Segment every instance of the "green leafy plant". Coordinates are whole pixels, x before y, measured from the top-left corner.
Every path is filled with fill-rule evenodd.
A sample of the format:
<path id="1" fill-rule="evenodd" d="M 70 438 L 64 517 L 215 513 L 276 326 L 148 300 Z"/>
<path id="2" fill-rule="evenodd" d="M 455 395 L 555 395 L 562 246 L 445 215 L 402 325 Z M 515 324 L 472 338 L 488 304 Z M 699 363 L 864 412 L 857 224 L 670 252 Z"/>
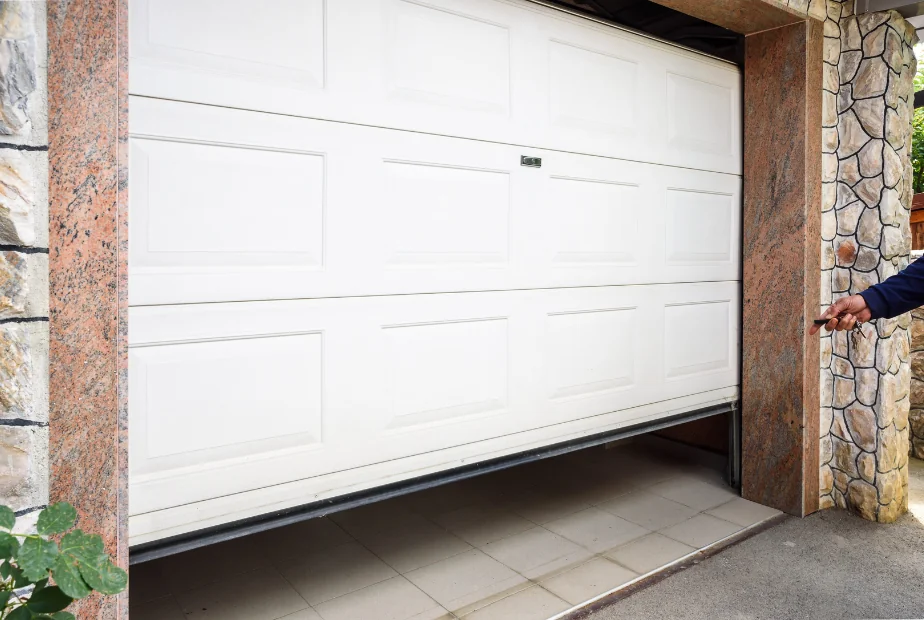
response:
<path id="1" fill-rule="evenodd" d="M 911 158 L 913 171 L 912 182 L 913 190 L 915 194 L 924 192 L 924 108 L 920 108 L 914 111 L 912 122 L 912 137 Z M 914 92 L 924 90 L 924 62 L 919 62 L 918 70 L 914 78 Z M 923 58 L 924 45 L 919 44 L 915 49 L 916 58 Z"/>
<path id="2" fill-rule="evenodd" d="M 78 514 L 70 504 L 62 502 L 47 507 L 39 514 L 35 534 L 20 534 L 12 532 L 16 519 L 12 509 L 0 505 L 0 616 L 0 620 L 75 620 L 75 616 L 65 610 L 74 600 L 83 598 L 95 591 L 105 595 L 113 595 L 123 591 L 127 584 L 127 574 L 110 561 L 100 536 L 87 534 L 79 529 L 73 529 Z M 52 536 L 61 538 L 51 541 Z"/>

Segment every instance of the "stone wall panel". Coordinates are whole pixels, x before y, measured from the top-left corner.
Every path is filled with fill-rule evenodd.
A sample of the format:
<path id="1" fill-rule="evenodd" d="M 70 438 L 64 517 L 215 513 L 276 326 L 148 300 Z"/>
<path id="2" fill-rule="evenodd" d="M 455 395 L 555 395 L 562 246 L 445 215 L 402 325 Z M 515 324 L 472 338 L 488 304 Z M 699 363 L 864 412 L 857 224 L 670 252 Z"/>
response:
<path id="1" fill-rule="evenodd" d="M 824 182 L 836 196 L 834 229 L 843 236 L 833 245 L 844 244 L 844 252 L 837 250 L 822 275 L 822 292 L 830 290 L 831 300 L 862 291 L 900 271 L 907 264 L 909 248 L 909 203 L 911 86 L 916 67 L 912 46 L 917 41 L 913 30 L 901 16 L 892 11 L 853 15 L 853 2 L 828 1 L 827 21 L 837 24 L 841 39 L 826 38 L 826 63 L 837 68 L 839 88 L 835 98 L 836 110 L 824 110 L 826 120 L 836 113 L 838 169 L 833 184 L 826 175 Z M 870 520 L 893 521 L 907 504 L 907 470 L 902 461 L 907 452 L 903 440 L 916 423 L 915 417 L 908 418 L 909 392 L 924 392 L 924 381 L 911 385 L 909 360 L 913 336 L 924 353 L 924 325 L 915 329 L 906 317 L 880 321 L 874 326 L 864 326 L 862 335 L 839 333 L 822 337 L 832 342 L 822 346 L 821 368 L 833 376 L 829 399 L 821 400 L 822 408 L 833 407 L 828 439 L 822 438 L 821 481 L 827 481 L 826 467 L 832 470 L 833 485 L 821 484 L 821 507 L 842 506 Z M 829 254 L 830 239 L 822 234 L 822 256 Z M 824 144 L 829 153 L 836 140 L 826 135 Z M 854 196 L 863 209 L 852 209 Z M 855 238 L 857 246 L 855 251 L 847 240 Z M 924 369 L 924 354 L 918 365 Z"/>

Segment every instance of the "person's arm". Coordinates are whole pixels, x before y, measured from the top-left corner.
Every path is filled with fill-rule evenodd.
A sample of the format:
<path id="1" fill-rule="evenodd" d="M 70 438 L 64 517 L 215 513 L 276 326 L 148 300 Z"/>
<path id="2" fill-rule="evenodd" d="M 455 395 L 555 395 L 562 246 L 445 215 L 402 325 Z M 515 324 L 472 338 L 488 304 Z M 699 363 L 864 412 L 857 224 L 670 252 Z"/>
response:
<path id="1" fill-rule="evenodd" d="M 872 319 L 894 317 L 924 305 L 924 260 L 919 258 L 912 263 L 903 271 L 860 293 L 869 308 Z"/>
<path id="2" fill-rule="evenodd" d="M 924 256 L 913 262 L 903 271 L 864 291 L 859 294 L 841 298 L 826 310 L 820 319 L 828 319 L 825 329 L 829 331 L 836 330 L 840 331 L 851 330 L 858 324 L 879 318 L 891 318 L 924 305 Z M 820 325 L 812 325 L 809 334 L 815 334 L 820 329 Z"/>

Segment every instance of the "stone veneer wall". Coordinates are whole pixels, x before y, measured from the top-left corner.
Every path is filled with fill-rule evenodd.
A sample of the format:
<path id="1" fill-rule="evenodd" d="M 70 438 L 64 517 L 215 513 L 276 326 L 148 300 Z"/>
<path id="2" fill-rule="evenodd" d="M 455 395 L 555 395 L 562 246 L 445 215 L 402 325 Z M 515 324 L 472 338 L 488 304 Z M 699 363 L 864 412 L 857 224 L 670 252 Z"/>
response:
<path id="1" fill-rule="evenodd" d="M 911 379 L 909 425 L 910 433 L 910 456 L 920 459 L 924 459 L 924 308 L 920 308 L 912 312 L 911 339 Z"/>
<path id="2" fill-rule="evenodd" d="M 2 1 L 0 5 L 0 503 L 8 505 L 28 524 L 48 501 L 48 179 L 45 2 Z"/>
<path id="3" fill-rule="evenodd" d="M 909 158 L 913 86 L 916 63 L 912 48 L 917 39 L 913 28 L 898 14 L 892 11 L 853 16 L 853 1 L 829 0 L 825 32 L 822 239 L 822 308 L 840 297 L 859 292 L 906 267 L 910 248 L 911 164 Z M 910 315 L 865 326 L 863 339 L 839 332 L 821 339 L 821 508 L 839 505 L 867 519 L 890 522 L 907 510 Z"/>

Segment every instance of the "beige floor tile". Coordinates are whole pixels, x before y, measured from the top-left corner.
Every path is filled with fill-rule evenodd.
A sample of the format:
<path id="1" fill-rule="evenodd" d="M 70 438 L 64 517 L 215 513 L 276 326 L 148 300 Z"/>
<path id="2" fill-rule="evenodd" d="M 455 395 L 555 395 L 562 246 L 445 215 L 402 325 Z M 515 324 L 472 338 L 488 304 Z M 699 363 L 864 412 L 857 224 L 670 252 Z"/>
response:
<path id="1" fill-rule="evenodd" d="M 579 474 L 572 474 L 573 479 L 567 488 L 575 498 L 592 505 L 603 503 L 625 495 L 636 490 L 629 477 L 615 472 L 587 472 Z"/>
<path id="2" fill-rule="evenodd" d="M 741 530 L 741 526 L 717 518 L 710 515 L 702 514 L 689 520 L 661 531 L 663 535 L 697 548 L 702 548 L 733 534 Z"/>
<path id="3" fill-rule="evenodd" d="M 396 531 L 380 532 L 366 539 L 359 539 L 362 543 L 381 559 L 401 574 L 420 568 L 471 549 L 471 545 L 454 535 L 428 521 L 422 520 L 409 529 L 402 528 Z"/>
<path id="4" fill-rule="evenodd" d="M 271 568 L 270 562 L 263 552 L 247 537 L 237 539 L 204 547 L 157 560 L 164 582 L 170 591 L 175 594 L 194 589 L 244 573 L 253 571 L 259 568 Z"/>
<path id="5" fill-rule="evenodd" d="M 544 567 L 551 564 L 556 560 L 580 553 L 583 548 L 559 535 L 540 527 L 536 527 L 489 544 L 481 548 L 484 552 L 503 564 L 528 577 L 530 571 Z"/>
<path id="6" fill-rule="evenodd" d="M 619 546 L 649 533 L 646 529 L 598 508 L 590 508 L 546 524 L 546 528 L 596 553 L 605 551 L 614 547 Z"/>
<path id="7" fill-rule="evenodd" d="M 652 531 L 671 526 L 691 518 L 699 512 L 684 505 L 645 491 L 637 491 L 632 493 L 598 505 L 599 508 Z"/>
<path id="8" fill-rule="evenodd" d="M 724 520 L 746 527 L 759 523 L 765 520 L 782 514 L 780 511 L 739 497 L 727 503 L 707 511 L 708 514 L 712 515 Z"/>
<path id="9" fill-rule="evenodd" d="M 328 518 L 352 536 L 357 537 L 374 533 L 384 529 L 393 528 L 408 521 L 414 515 L 404 502 L 404 498 L 397 498 L 373 503 L 353 509 L 332 514 Z"/>
<path id="10" fill-rule="evenodd" d="M 697 550 L 687 545 L 657 533 L 654 533 L 607 552 L 606 556 L 639 574 L 644 574 L 662 567 Z"/>
<path id="11" fill-rule="evenodd" d="M 249 537 L 251 542 L 274 563 L 326 550 L 352 541 L 352 537 L 331 520 L 327 518 L 317 518 L 288 526 L 277 528 L 256 534 Z"/>
<path id="12" fill-rule="evenodd" d="M 729 501 L 738 496 L 730 488 L 719 486 L 705 482 L 701 479 L 690 475 L 683 475 L 652 486 L 648 490 L 652 493 L 682 504 L 699 511 L 707 510 Z"/>
<path id="13" fill-rule="evenodd" d="M 563 599 L 572 605 L 578 605 L 594 597 L 605 593 L 634 579 L 637 575 L 631 571 L 604 558 L 598 557 L 571 570 L 541 582 L 541 585 L 557 596 Z"/>
<path id="14" fill-rule="evenodd" d="M 476 484 L 469 483 L 464 485 L 456 483 L 437 487 L 408 495 L 403 498 L 404 505 L 410 510 L 427 517 L 431 517 L 460 509 L 472 505 L 484 503 L 486 499 L 484 494 Z"/>
<path id="15" fill-rule="evenodd" d="M 501 510 L 482 504 L 477 504 L 433 517 L 436 523 L 465 541 L 474 546 L 481 546 L 526 530 L 535 527 L 534 523 L 512 512 Z"/>
<path id="16" fill-rule="evenodd" d="M 132 620 L 185 620 L 185 617 L 179 604 L 172 595 L 162 598 L 141 602 L 130 598 L 130 606 L 129 613 Z"/>
<path id="17" fill-rule="evenodd" d="M 452 612 L 527 583 L 525 578 L 477 549 L 466 552 L 409 573 L 406 576 L 409 580 L 439 603 Z"/>
<path id="18" fill-rule="evenodd" d="M 309 608 L 297 612 L 279 619 L 280 620 L 324 620 L 314 609 Z"/>
<path id="19" fill-rule="evenodd" d="M 427 619 L 434 620 L 445 616 L 447 611 L 405 578 L 398 576 L 338 598 L 326 602 L 317 606 L 317 610 L 325 620 L 354 620 L 363 619 L 390 620 Z"/>
<path id="20" fill-rule="evenodd" d="M 571 607 L 571 605 L 539 586 L 533 586 L 512 595 L 473 612 L 463 617 L 467 620 L 545 620 Z"/>
<path id="21" fill-rule="evenodd" d="M 307 609 L 308 605 L 279 573 L 271 569 L 264 569 L 236 576 L 206 586 L 202 588 L 181 593 L 176 597 L 188 620 L 276 620 L 300 610 Z"/>
<path id="22" fill-rule="evenodd" d="M 581 511 L 591 507 L 591 503 L 578 494 L 535 488 L 522 493 L 512 495 L 507 505 L 510 510 L 532 522 L 541 525 Z"/>
<path id="23" fill-rule="evenodd" d="M 375 584 L 398 575 L 395 571 L 367 549 L 358 543 L 350 543 L 326 551 L 281 563 L 277 566 L 282 574 L 306 601 L 313 606 Z"/>

